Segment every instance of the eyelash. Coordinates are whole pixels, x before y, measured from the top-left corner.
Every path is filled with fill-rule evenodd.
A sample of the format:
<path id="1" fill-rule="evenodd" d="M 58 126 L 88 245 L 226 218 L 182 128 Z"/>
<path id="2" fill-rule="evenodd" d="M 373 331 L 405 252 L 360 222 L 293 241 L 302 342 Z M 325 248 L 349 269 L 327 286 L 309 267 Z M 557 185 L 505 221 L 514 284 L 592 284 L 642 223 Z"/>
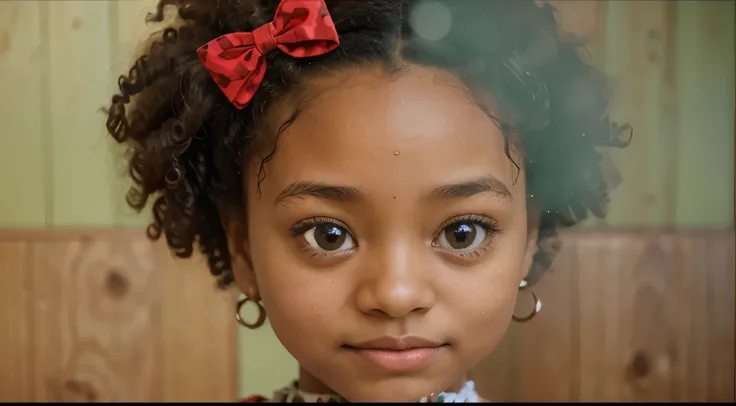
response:
<path id="1" fill-rule="evenodd" d="M 499 228 L 497 222 L 486 216 L 477 214 L 469 214 L 452 218 L 446 221 L 440 226 L 435 234 L 439 237 L 446 228 L 454 224 L 461 223 L 478 225 L 486 231 L 486 240 L 477 247 L 471 251 L 463 252 L 450 252 L 447 254 L 463 258 L 477 258 L 484 252 L 491 248 L 491 242 L 493 241 L 493 237 L 502 232 L 503 230 Z M 438 247 L 433 239 L 432 246 L 434 247 Z"/>
<path id="2" fill-rule="evenodd" d="M 306 219 L 300 221 L 291 228 L 290 232 L 294 237 L 299 236 L 303 234 L 310 229 L 318 225 L 327 223 L 336 225 L 343 228 L 347 231 L 352 234 L 350 230 L 347 225 L 333 218 L 327 217 L 315 217 Z"/>
<path id="3" fill-rule="evenodd" d="M 300 221 L 291 228 L 290 232 L 293 237 L 299 237 L 312 228 L 325 223 L 336 225 L 344 229 L 352 236 L 352 232 L 346 224 L 330 217 L 313 217 Z M 325 252 L 317 252 L 310 248 L 308 244 L 304 244 L 303 249 L 306 252 L 310 255 L 310 259 L 322 259 L 328 257 L 339 255 L 344 255 L 350 251 L 337 253 Z M 356 247 L 358 246 L 358 242 L 353 239 Z"/>

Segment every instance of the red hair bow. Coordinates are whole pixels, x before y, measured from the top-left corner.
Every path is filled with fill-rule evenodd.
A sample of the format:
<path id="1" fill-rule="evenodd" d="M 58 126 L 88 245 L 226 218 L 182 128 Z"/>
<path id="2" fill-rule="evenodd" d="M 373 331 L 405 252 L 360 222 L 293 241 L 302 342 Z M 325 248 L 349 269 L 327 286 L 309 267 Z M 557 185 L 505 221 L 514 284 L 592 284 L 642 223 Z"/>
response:
<path id="1" fill-rule="evenodd" d="M 265 55 L 272 50 L 277 49 L 295 58 L 311 57 L 325 54 L 335 49 L 339 44 L 339 38 L 333 21 L 323 0 L 282 0 L 275 13 L 273 22 L 264 25 L 251 32 L 240 32 L 223 35 L 198 48 L 197 53 L 202 63 L 228 99 L 239 109 L 244 108 L 250 101 L 262 82 L 266 69 Z"/>

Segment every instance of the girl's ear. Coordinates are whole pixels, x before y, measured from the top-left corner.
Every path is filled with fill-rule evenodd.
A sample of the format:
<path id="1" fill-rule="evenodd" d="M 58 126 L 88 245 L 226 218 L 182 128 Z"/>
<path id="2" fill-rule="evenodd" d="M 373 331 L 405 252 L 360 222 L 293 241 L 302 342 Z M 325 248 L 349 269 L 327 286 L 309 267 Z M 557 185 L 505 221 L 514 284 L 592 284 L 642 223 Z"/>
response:
<path id="1" fill-rule="evenodd" d="M 526 248 L 522 265 L 522 279 L 525 279 L 529 275 L 534 261 L 534 257 L 538 250 L 538 242 L 540 219 L 540 212 L 537 204 L 531 197 L 527 197 L 527 237 Z"/>
<path id="2" fill-rule="evenodd" d="M 234 274 L 236 286 L 249 298 L 255 300 L 260 300 L 261 298 L 251 260 L 247 232 L 247 224 L 245 215 L 241 214 L 239 210 L 229 207 L 220 207 L 220 214 L 222 225 L 226 235 L 228 249 L 230 256 L 232 270 Z"/>

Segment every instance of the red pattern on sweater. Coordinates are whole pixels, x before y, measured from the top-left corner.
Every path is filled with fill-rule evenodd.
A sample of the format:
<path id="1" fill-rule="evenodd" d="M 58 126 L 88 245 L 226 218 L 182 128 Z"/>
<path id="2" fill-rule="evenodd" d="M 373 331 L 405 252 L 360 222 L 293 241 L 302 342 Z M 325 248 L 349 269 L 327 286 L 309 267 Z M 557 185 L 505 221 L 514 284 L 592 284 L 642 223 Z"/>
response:
<path id="1" fill-rule="evenodd" d="M 243 403 L 264 403 L 268 400 L 267 399 L 263 397 L 258 395 L 255 395 L 241 400 L 240 402 Z"/>

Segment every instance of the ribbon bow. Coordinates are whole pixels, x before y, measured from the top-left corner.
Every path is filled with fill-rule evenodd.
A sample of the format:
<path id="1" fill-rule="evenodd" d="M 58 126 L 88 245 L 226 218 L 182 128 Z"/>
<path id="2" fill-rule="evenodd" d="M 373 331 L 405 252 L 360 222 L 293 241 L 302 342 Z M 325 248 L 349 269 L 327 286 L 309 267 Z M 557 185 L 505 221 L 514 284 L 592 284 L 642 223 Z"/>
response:
<path id="1" fill-rule="evenodd" d="M 333 21 L 323 0 L 282 0 L 275 12 L 274 21 L 257 28 L 252 32 L 238 32 L 223 35 L 198 48 L 197 53 L 202 63 L 228 99 L 239 109 L 244 108 L 250 101 L 262 82 L 267 67 L 265 55 L 272 50 L 277 49 L 295 58 L 311 57 L 325 54 L 335 49 L 339 44 L 339 38 Z"/>

